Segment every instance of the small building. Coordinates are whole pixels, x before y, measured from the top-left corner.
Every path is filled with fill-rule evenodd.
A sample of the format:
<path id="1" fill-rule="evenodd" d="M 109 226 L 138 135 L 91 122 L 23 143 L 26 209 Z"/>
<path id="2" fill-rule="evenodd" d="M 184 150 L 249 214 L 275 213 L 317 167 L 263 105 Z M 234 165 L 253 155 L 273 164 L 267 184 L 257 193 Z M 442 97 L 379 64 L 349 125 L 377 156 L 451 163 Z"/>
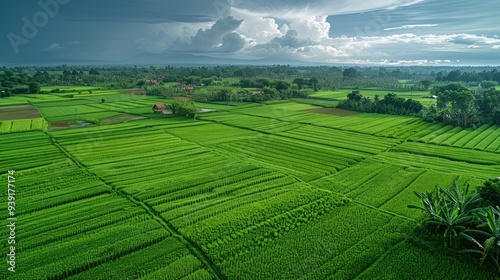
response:
<path id="1" fill-rule="evenodd" d="M 146 80 L 146 83 L 149 85 L 160 85 L 160 82 L 157 80 Z"/>
<path id="2" fill-rule="evenodd" d="M 162 103 L 157 103 L 152 107 L 154 108 L 152 108 L 155 113 L 162 113 L 167 109 L 166 104 Z"/>

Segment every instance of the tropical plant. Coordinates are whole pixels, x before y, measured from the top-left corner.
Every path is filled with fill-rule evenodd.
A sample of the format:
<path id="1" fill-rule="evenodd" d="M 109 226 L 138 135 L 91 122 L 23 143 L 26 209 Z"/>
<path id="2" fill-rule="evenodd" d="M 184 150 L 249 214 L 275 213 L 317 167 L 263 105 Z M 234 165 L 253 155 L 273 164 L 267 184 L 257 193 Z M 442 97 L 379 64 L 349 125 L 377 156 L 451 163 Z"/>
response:
<path id="1" fill-rule="evenodd" d="M 445 228 L 443 235 L 445 246 L 457 247 L 456 238 L 459 232 L 465 230 L 467 225 L 475 219 L 474 215 L 470 212 L 480 199 L 479 194 L 475 193 L 468 196 L 469 187 L 468 183 L 464 189 L 460 189 L 455 182 L 450 190 L 444 189 L 436 186 L 434 191 L 422 193 L 415 191 L 415 195 L 421 200 L 421 206 L 413 205 L 408 205 L 408 207 L 422 210 L 429 215 L 427 223 L 433 225 L 437 226 L 437 230 Z"/>
<path id="2" fill-rule="evenodd" d="M 500 253 L 500 209 L 497 205 L 496 208 L 490 207 L 483 209 L 479 209 L 476 214 L 483 223 L 477 227 L 478 229 L 467 229 L 459 234 L 476 245 L 482 250 L 470 249 L 460 250 L 464 253 L 478 253 L 482 255 L 481 260 L 481 265 L 485 260 L 486 258 L 490 257 L 500 271 L 499 257 Z M 486 238 L 482 245 L 477 236 L 484 236 Z M 487 228 L 483 230 L 479 228 Z"/>

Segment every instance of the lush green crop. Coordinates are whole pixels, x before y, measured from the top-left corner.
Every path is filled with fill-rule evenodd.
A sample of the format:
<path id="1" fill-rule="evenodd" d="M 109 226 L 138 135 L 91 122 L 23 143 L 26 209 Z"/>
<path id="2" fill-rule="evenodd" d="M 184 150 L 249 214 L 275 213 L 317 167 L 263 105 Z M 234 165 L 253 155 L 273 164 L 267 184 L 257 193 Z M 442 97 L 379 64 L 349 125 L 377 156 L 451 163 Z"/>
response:
<path id="1" fill-rule="evenodd" d="M 498 177 L 500 136 L 497 125 L 471 130 L 426 123 L 417 118 L 372 114 L 340 116 L 303 112 L 317 107 L 283 100 L 266 104 L 202 104 L 220 111 L 200 114 L 198 121 L 180 118 L 157 118 L 131 121 L 124 123 L 54 131 L 33 131 L 9 133 L 14 130 L 46 130 L 46 121 L 42 119 L 1 123 L 0 130 L 6 129 L 0 138 L 1 182 L 8 182 L 7 170 L 16 170 L 16 196 L 18 272 L 13 279 L 101 279 L 214 279 L 284 279 L 314 279 L 395 278 L 420 279 L 473 277 L 480 279 L 496 278 L 493 274 L 459 258 L 454 258 L 417 246 L 406 239 L 417 224 L 419 213 L 405 206 L 414 203 L 414 192 L 432 190 L 436 184 L 446 188 L 454 182 L 478 186 L 484 179 Z M 57 102 L 38 103 L 48 119 L 72 118 L 76 108 L 80 119 L 95 116 L 103 117 L 123 112 L 150 111 L 153 103 L 166 101 L 143 96 L 110 94 L 96 96 L 97 90 L 92 94 Z M 0 251 L 8 252 L 8 243 L 0 244 Z M 7 205 L 7 196 L 1 196 L 0 204 Z M 0 234 L 8 236 L 7 227 L 2 227 Z M 446 273 L 434 271 L 439 267 L 446 267 Z M 9 279 L 4 269 L 0 279 Z"/>
<path id="2" fill-rule="evenodd" d="M 414 143 L 408 142 L 400 145 L 392 149 L 394 151 L 408 152 L 411 153 L 439 157 L 457 161 L 489 165 L 496 165 L 500 163 L 500 158 L 494 157 L 491 153 L 480 151 L 460 149 L 459 148 L 442 146 L 419 144 L 421 143 Z"/>

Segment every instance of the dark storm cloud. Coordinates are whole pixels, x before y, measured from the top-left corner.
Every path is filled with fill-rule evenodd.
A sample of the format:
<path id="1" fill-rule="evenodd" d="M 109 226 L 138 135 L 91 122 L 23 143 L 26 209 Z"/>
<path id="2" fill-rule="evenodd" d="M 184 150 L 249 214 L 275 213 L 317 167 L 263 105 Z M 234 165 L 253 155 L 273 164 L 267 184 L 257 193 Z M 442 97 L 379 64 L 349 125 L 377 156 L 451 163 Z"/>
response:
<path id="1" fill-rule="evenodd" d="M 467 0 L 308 0 L 91 0 L 0 0 L 0 16 L 3 20 L 0 29 L 0 63 L 16 63 L 25 64 L 40 62 L 100 61 L 104 63 L 120 62 L 144 54 L 174 51 L 195 54 L 231 53 L 233 57 L 262 57 L 277 55 L 310 61 L 314 58 L 320 62 L 339 59 L 372 61 L 396 58 L 407 61 L 432 59 L 436 60 L 471 61 L 477 58 L 478 63 L 499 64 L 500 36 L 496 13 L 500 8 L 499 0 L 485 0 L 480 3 Z"/>
<path id="2" fill-rule="evenodd" d="M 294 48 L 298 48 L 313 44 L 314 43 L 309 40 L 300 38 L 297 31 L 293 30 L 288 30 L 286 34 L 283 36 L 272 39 L 270 43 L 260 46 L 262 48 L 278 48 L 278 49 L 286 47 Z"/>
<path id="3" fill-rule="evenodd" d="M 233 52 L 242 48 L 245 42 L 245 40 L 238 34 L 234 32 L 241 24 L 243 20 L 237 20 L 232 17 L 227 17 L 217 21 L 211 28 L 203 30 L 204 29 L 199 29 L 195 36 L 191 37 L 190 42 L 185 42 L 179 41 L 170 48 L 171 51 L 180 51 L 184 52 L 188 51 L 195 52 Z"/>
<path id="4" fill-rule="evenodd" d="M 72 0 L 70 5 L 65 10 L 63 15 L 71 20 L 94 21 L 115 21 L 138 22 L 152 23 L 173 22 L 204 22 L 217 20 L 218 18 L 229 15 L 230 4 L 230 0 L 217 0 L 216 2 L 203 0 L 184 0 L 180 1 L 172 0 L 145 0 L 141 1 L 133 0 Z"/>

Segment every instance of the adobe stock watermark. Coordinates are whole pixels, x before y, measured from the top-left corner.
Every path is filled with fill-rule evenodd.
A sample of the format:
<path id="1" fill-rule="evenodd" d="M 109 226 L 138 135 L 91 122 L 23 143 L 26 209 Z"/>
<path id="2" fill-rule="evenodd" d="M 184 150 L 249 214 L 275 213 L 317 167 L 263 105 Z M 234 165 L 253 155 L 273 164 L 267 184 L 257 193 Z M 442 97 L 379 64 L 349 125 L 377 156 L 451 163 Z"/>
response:
<path id="1" fill-rule="evenodd" d="M 60 10 L 61 5 L 67 5 L 71 0 L 39 0 L 38 3 L 41 9 L 34 13 L 30 19 L 26 17 L 22 17 L 21 20 L 23 24 L 21 28 L 20 33 L 8 32 L 7 37 L 12 46 L 13 50 L 16 54 L 20 51 L 19 47 L 24 44 L 28 44 L 30 39 L 32 39 L 38 34 L 39 30 L 45 27 L 49 23 L 50 19 L 55 17 Z"/>
<path id="2" fill-rule="evenodd" d="M 392 18 L 392 14 L 391 14 L 390 10 L 384 10 L 382 11 L 370 12 L 372 19 L 366 23 L 363 28 L 356 27 L 354 28 L 357 37 L 363 37 L 367 36 L 370 37 L 378 35 L 386 28 L 388 27 L 391 22 Z"/>
<path id="3" fill-rule="evenodd" d="M 221 18 L 225 17 L 228 15 L 228 11 L 232 8 L 231 7 L 237 6 L 243 2 L 243 0 L 217 0 L 213 2 L 213 5 L 215 9 L 215 11 L 218 17 Z"/>

